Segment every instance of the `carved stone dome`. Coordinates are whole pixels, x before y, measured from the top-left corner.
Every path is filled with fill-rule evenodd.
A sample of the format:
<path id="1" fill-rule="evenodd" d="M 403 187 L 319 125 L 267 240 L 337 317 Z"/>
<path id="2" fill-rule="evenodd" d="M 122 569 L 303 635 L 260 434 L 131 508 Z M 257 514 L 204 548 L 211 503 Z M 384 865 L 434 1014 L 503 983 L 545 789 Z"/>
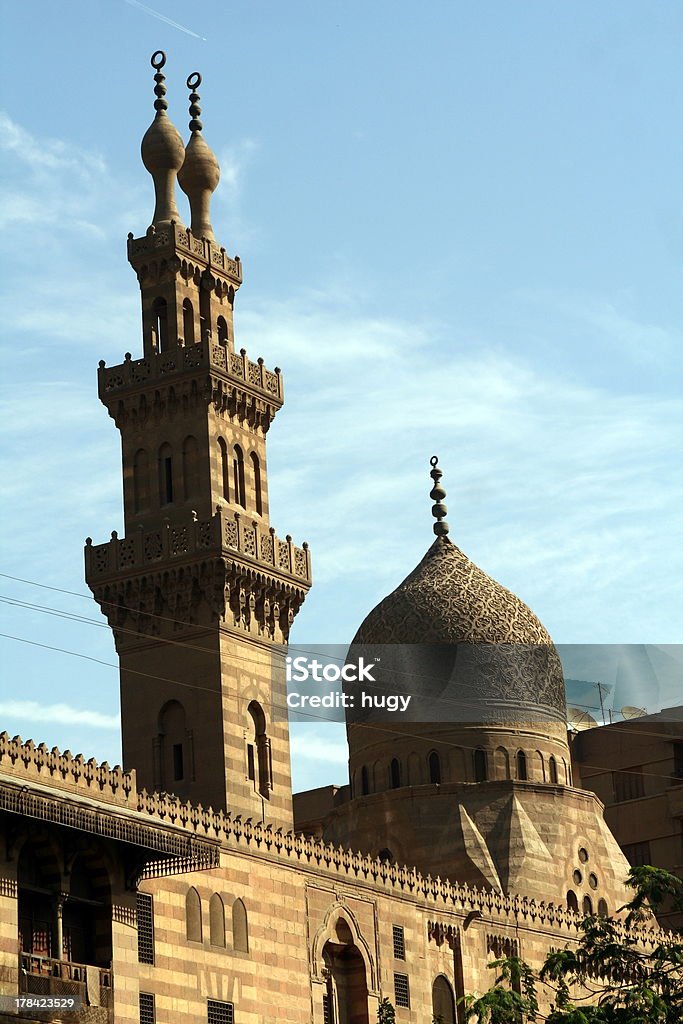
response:
<path id="1" fill-rule="evenodd" d="M 404 581 L 369 613 L 356 634 L 352 647 L 389 645 L 431 645 L 451 645 L 455 659 L 455 645 L 469 645 L 457 652 L 458 671 L 461 683 L 481 685 L 482 699 L 547 709 L 553 719 L 565 716 L 565 700 L 562 667 L 550 635 L 530 608 L 510 591 L 487 575 L 445 536 L 438 536 L 422 560 Z M 399 660 L 415 665 L 415 656 L 405 647 L 391 656 L 393 665 Z M 410 671 L 413 688 L 419 690 L 428 673 Z M 460 687 L 453 676 L 446 688 L 451 699 L 456 699 Z"/>

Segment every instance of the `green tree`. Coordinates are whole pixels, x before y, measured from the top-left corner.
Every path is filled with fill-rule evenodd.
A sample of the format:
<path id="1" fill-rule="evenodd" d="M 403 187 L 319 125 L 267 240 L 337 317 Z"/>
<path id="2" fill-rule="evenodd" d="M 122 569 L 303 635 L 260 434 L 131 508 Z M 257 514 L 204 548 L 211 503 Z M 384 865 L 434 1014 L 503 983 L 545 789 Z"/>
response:
<path id="1" fill-rule="evenodd" d="M 395 1010 L 393 1005 L 386 996 L 382 1000 L 378 1007 L 377 1020 L 377 1024 L 395 1024 Z"/>
<path id="2" fill-rule="evenodd" d="M 683 941 L 680 936 L 661 935 L 655 945 L 639 945 L 637 928 L 651 919 L 665 901 L 676 910 L 683 910 L 683 880 L 661 869 L 645 866 L 631 868 L 627 883 L 634 891 L 633 899 L 620 909 L 627 912 L 623 923 L 608 917 L 586 916 L 581 925 L 581 937 L 576 947 L 550 953 L 538 974 L 518 957 L 501 958 L 489 966 L 499 972 L 492 988 L 481 997 L 465 996 L 462 1001 L 467 1020 L 483 1024 L 520 1024 L 523 1020 L 548 1024 L 680 1024 L 683 1019 Z M 537 986 L 543 982 L 555 993 L 549 1015 L 539 1011 Z"/>

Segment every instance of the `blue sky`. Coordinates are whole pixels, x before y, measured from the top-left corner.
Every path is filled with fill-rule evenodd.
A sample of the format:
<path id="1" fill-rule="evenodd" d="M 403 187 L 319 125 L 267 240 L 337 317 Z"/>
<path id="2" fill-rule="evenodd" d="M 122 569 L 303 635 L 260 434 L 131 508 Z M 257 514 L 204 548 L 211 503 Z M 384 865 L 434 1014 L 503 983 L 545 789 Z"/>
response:
<path id="1" fill-rule="evenodd" d="M 679 644 L 683 599 L 681 441 L 683 203 L 680 197 L 683 9 L 676 3 L 614 2 L 437 3 L 273 2 L 183 4 L 158 0 L 145 7 L 130 0 L 27 0 L 3 11 L 6 42 L 1 106 L 4 370 L 2 470 L 5 487 L 2 572 L 84 595 L 82 545 L 87 534 L 100 541 L 122 526 L 119 440 L 96 394 L 96 363 L 140 352 L 138 284 L 125 259 L 126 234 L 143 234 L 153 209 L 151 182 L 139 159 L 139 142 L 153 115 L 151 51 L 166 49 L 169 114 L 187 137 L 187 74 L 201 70 L 204 134 L 222 161 L 222 181 L 213 203 L 214 228 L 227 250 L 240 255 L 246 272 L 236 311 L 237 342 L 285 372 L 287 402 L 269 435 L 269 473 L 274 526 L 312 545 L 316 584 L 296 624 L 296 642 L 346 642 L 369 609 L 408 573 L 430 542 L 428 457 L 440 454 L 453 539 L 484 569 L 524 598 L 561 644 Z M 94 602 L 3 579 L 3 595 L 94 620 L 80 623 L 31 608 L 3 605 L 3 633 L 87 655 L 89 661 L 11 640 L 1 640 L 0 729 L 119 761 L 114 647 Z M 294 736 L 297 785 L 344 779 L 343 735 L 310 726 Z"/>

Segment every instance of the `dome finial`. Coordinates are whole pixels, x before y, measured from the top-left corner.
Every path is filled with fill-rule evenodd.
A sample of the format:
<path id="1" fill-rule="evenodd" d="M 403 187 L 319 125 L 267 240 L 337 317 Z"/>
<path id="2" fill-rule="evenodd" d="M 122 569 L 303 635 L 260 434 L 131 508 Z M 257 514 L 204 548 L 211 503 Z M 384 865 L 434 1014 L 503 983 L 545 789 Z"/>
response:
<path id="1" fill-rule="evenodd" d="M 166 64 L 166 54 L 159 49 L 151 56 L 151 64 L 155 71 L 155 117 L 142 140 L 141 153 L 143 162 L 154 181 L 156 203 L 152 223 L 156 226 L 169 224 L 174 220 L 179 222 L 180 218 L 175 199 L 175 184 L 177 173 L 184 160 L 184 146 L 176 129 L 166 114 L 168 106 L 166 99 L 165 77 L 161 70 Z"/>
<path id="2" fill-rule="evenodd" d="M 218 161 L 201 134 L 203 125 L 199 118 L 201 111 L 199 104 L 200 97 L 197 90 L 202 80 L 198 71 L 187 77 L 187 86 L 190 91 L 190 118 L 189 127 L 192 134 L 185 151 L 185 160 L 178 176 L 179 184 L 188 197 L 191 211 L 191 230 L 195 236 L 215 241 L 213 230 L 210 220 L 210 199 L 220 180 L 220 172 Z"/>
<path id="3" fill-rule="evenodd" d="M 449 531 L 449 526 L 445 518 L 447 514 L 447 506 L 443 503 L 446 493 L 440 482 L 443 473 L 438 467 L 438 457 L 434 456 L 429 460 L 432 467 L 430 474 L 434 482 L 434 486 L 430 492 L 430 497 L 435 503 L 432 508 L 432 514 L 437 521 L 433 524 L 433 530 L 436 536 L 446 536 Z"/>

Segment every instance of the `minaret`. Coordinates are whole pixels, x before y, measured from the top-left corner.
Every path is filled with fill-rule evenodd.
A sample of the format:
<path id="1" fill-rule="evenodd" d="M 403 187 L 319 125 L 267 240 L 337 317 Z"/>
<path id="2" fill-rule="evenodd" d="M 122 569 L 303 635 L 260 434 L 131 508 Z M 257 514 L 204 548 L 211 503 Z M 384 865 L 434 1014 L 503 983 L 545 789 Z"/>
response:
<path id="1" fill-rule="evenodd" d="M 128 257 L 141 285 L 143 356 L 109 368 L 100 361 L 98 394 L 121 432 L 125 534 L 99 546 L 86 542 L 86 579 L 114 632 L 120 663 L 124 767 L 137 769 L 138 785 L 291 828 L 291 791 L 286 702 L 282 656 L 292 622 L 311 584 L 309 551 L 275 535 L 269 517 L 266 434 L 283 400 L 282 374 L 234 349 L 233 305 L 242 277 L 242 264 L 216 243 L 210 221 L 210 198 L 219 181 L 219 164 L 201 134 L 197 72 L 188 79 L 192 133 L 186 149 L 166 112 L 162 51 L 151 57 L 155 73 L 156 115 L 142 142 L 142 159 L 154 182 L 156 201 L 153 220 L 144 237 L 128 239 Z M 191 226 L 183 227 L 176 205 L 176 179 L 190 199 Z"/>

